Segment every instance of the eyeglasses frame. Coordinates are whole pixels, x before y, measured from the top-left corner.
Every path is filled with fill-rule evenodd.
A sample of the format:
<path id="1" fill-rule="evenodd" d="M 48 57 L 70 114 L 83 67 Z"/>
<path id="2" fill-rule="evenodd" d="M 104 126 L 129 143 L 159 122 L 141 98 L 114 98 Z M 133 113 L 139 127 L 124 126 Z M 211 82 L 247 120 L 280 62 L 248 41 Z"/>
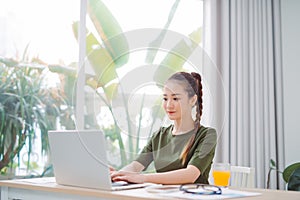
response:
<path id="1" fill-rule="evenodd" d="M 215 185 L 201 184 L 182 184 L 179 188 L 179 190 L 184 192 L 187 193 L 201 195 L 212 195 L 216 194 L 218 195 L 222 194 L 222 191 L 220 187 Z M 202 189 L 207 190 L 205 191 L 210 191 L 210 193 L 201 192 L 197 192 L 189 191 L 189 189 L 185 189 L 184 187 L 189 185 L 194 186 L 197 188 L 195 189 L 202 187 Z M 213 187 L 217 189 L 217 191 L 208 189 L 209 188 L 204 188 L 207 187 Z"/>

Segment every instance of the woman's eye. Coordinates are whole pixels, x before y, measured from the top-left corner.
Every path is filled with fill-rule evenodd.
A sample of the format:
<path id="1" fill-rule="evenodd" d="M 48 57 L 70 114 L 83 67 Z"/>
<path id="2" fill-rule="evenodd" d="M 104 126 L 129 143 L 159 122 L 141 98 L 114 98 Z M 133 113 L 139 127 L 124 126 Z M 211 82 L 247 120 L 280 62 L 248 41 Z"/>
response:
<path id="1" fill-rule="evenodd" d="M 163 101 L 167 101 L 167 98 L 163 98 Z"/>
<path id="2" fill-rule="evenodd" d="M 174 101 L 178 101 L 180 99 L 178 98 L 173 98 Z"/>

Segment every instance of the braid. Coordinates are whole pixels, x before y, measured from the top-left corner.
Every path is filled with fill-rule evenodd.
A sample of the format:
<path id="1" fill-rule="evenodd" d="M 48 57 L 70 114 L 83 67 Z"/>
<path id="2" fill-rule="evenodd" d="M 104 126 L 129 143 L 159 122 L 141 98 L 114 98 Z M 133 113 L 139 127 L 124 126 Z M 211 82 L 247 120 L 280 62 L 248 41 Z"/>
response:
<path id="1" fill-rule="evenodd" d="M 195 127 L 197 131 L 200 126 L 200 122 L 202 114 L 203 108 L 203 102 L 202 98 L 203 94 L 202 90 L 201 77 L 198 73 L 192 72 L 191 74 L 194 78 L 195 79 L 197 84 L 196 85 L 198 86 L 196 90 L 195 90 L 197 97 L 196 112 Z"/>
<path id="2" fill-rule="evenodd" d="M 194 133 L 188 141 L 181 154 L 180 157 L 182 161 L 183 166 L 186 162 L 187 156 L 195 140 L 195 138 L 196 134 L 200 127 L 200 122 L 202 114 L 203 107 L 203 103 L 202 96 L 203 95 L 202 88 L 201 78 L 200 74 L 199 74 L 195 72 L 190 73 L 182 72 L 178 72 L 173 75 L 168 79 L 171 80 L 175 80 L 183 82 L 185 82 L 185 88 L 188 94 L 189 98 L 191 98 L 195 95 L 197 95 L 196 112 L 196 118 L 194 122 L 195 130 L 194 128 Z"/>

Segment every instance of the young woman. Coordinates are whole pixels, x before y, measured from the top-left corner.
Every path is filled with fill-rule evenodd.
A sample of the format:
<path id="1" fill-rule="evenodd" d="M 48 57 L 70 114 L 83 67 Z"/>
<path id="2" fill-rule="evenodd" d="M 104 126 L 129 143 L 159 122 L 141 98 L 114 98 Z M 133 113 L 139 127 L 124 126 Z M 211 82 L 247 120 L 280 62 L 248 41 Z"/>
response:
<path id="1" fill-rule="evenodd" d="M 208 178 L 212 163 L 215 151 L 217 137 L 215 129 L 205 127 L 200 124 L 200 120 L 202 115 L 202 91 L 201 76 L 197 73 L 178 72 L 172 75 L 166 82 L 163 89 L 163 107 L 170 120 L 172 120 L 174 123 L 168 127 L 162 127 L 153 135 L 136 160 L 123 168 L 119 171 L 115 171 L 111 168 L 111 177 L 113 181 L 126 181 L 136 183 L 150 182 L 154 183 L 165 184 L 203 183 L 208 185 Z M 152 162 L 153 162 L 157 173 L 141 173 Z M 196 116 L 194 120 L 192 113 L 193 106 L 196 108 Z"/>

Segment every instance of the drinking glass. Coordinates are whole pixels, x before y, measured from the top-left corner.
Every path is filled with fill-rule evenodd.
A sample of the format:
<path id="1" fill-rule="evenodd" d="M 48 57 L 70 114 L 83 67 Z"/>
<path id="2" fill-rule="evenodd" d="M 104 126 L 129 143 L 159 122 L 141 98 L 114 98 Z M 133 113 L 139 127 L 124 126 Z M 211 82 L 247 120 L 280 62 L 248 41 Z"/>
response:
<path id="1" fill-rule="evenodd" d="M 230 164 L 228 163 L 215 163 L 213 166 L 213 171 L 214 185 L 226 187 L 229 186 L 230 172 Z"/>

